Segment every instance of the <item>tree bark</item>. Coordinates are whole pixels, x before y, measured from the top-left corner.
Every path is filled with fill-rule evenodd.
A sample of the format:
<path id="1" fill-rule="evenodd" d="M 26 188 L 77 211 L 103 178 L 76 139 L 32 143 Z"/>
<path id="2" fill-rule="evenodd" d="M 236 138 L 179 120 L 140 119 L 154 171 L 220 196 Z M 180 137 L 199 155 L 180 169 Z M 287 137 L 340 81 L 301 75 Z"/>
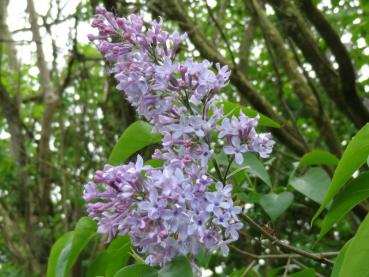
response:
<path id="1" fill-rule="evenodd" d="M 292 88 L 305 107 L 305 109 L 311 116 L 314 120 L 317 126 L 321 131 L 327 145 L 331 152 L 332 152 L 338 156 L 340 156 L 342 152 L 340 144 L 334 129 L 324 111 L 321 107 L 319 100 L 314 94 L 305 80 L 298 70 L 298 65 L 285 46 L 282 38 L 276 27 L 270 22 L 261 6 L 254 0 L 245 0 L 252 12 L 254 12 L 258 20 L 259 24 L 265 35 L 266 39 L 268 39 L 274 51 L 285 71 L 285 72 L 291 83 Z"/>
<path id="2" fill-rule="evenodd" d="M 56 110 L 59 98 L 55 91 L 50 78 L 50 73 L 47 67 L 46 61 L 42 47 L 41 36 L 38 23 L 37 22 L 38 17 L 35 10 L 33 0 L 27 0 L 29 17 L 33 39 L 36 43 L 37 63 L 39 71 L 39 76 L 43 97 L 44 111 L 41 124 L 41 136 L 38 145 L 38 157 L 39 183 L 40 197 L 41 203 L 46 204 L 41 206 L 51 212 L 51 207 L 49 202 L 50 196 L 50 186 L 51 188 L 50 180 L 51 168 L 49 144 L 52 130 L 53 117 Z"/>
<path id="3" fill-rule="evenodd" d="M 356 89 L 356 73 L 349 54 L 345 46 L 341 41 L 339 36 L 332 26 L 325 17 L 310 0 L 297 1 L 300 4 L 301 10 L 325 41 L 335 58 L 335 59 L 339 66 L 339 77 L 343 95 L 345 100 L 345 104 L 349 110 L 354 123 L 357 127 L 361 127 L 369 121 L 369 112 L 358 95 Z"/>

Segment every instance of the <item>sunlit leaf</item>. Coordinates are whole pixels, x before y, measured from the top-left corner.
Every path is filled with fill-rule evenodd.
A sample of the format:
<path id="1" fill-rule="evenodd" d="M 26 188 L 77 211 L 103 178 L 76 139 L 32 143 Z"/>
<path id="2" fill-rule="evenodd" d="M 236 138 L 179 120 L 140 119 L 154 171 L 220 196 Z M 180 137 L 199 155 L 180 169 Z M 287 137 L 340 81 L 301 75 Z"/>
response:
<path id="1" fill-rule="evenodd" d="M 351 240 L 344 245 L 340 251 L 340 252 L 336 259 L 332 270 L 331 277 L 339 277 L 342 266 L 343 261 L 347 251 L 348 247 L 351 242 Z"/>
<path id="2" fill-rule="evenodd" d="M 368 236 L 369 238 L 369 213 L 360 226 L 357 232 L 354 237 L 351 241 L 348 247 L 344 256 L 340 271 L 338 275 L 340 277 L 353 276 L 368 277 L 369 275 L 368 265 L 369 249 Z"/>
<path id="3" fill-rule="evenodd" d="M 125 162 L 130 156 L 147 146 L 161 141 L 161 135 L 153 133 L 151 125 L 143 121 L 136 121 L 127 128 L 123 133 L 114 147 L 110 155 L 109 160 L 109 164 L 114 165 L 118 165 Z"/>
<path id="4" fill-rule="evenodd" d="M 360 168 L 366 161 L 369 154 L 369 122 L 355 135 L 348 145 L 341 158 L 338 164 L 326 195 L 319 209 L 313 217 L 313 221 L 317 218 L 324 209 L 332 199 L 344 185 L 352 176 L 354 172 Z"/>
<path id="5" fill-rule="evenodd" d="M 336 196 L 333 201 L 326 216 L 325 216 L 321 227 L 320 238 L 326 234 L 332 227 L 336 223 L 343 217 L 353 208 L 358 204 L 369 197 L 369 172 L 366 172 L 349 182 Z"/>
<path id="6" fill-rule="evenodd" d="M 47 277 L 63 277 L 68 275 L 81 252 L 85 248 L 88 243 L 96 234 L 97 227 L 96 223 L 92 220 L 86 217 L 82 217 L 78 222 L 76 226 L 74 231 L 68 233 L 62 237 L 55 243 L 50 255 L 49 259 Z"/>
<path id="7" fill-rule="evenodd" d="M 300 165 L 337 165 L 339 161 L 339 159 L 334 155 L 329 152 L 321 150 L 315 150 L 305 154 L 300 160 Z"/>

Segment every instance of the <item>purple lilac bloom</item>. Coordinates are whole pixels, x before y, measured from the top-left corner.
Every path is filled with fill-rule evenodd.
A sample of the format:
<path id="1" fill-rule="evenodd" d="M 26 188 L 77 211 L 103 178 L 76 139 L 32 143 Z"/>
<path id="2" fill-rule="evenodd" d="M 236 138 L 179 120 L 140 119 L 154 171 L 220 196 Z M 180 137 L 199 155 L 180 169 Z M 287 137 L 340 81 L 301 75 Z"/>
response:
<path id="1" fill-rule="evenodd" d="M 218 137 L 226 139 L 226 144 L 223 149 L 224 153 L 228 155 L 234 155 L 236 164 L 242 165 L 244 159 L 242 153 L 249 152 L 255 152 L 259 154 L 261 158 L 267 158 L 272 151 L 274 143 L 270 133 L 257 133 L 255 129 L 258 124 L 259 116 L 257 116 L 254 118 L 250 118 L 243 114 L 241 110 L 239 118 L 232 116 L 232 119 L 224 118 L 221 124 L 217 126 L 218 133 Z"/>
<path id="2" fill-rule="evenodd" d="M 89 216 L 98 222 L 99 232 L 107 234 L 109 242 L 114 236 L 128 234 L 139 253 L 146 256 L 146 263 L 153 265 L 162 265 L 180 255 L 196 255 L 203 248 L 213 251 L 219 250 L 222 254 L 227 255 L 229 250 L 228 244 L 238 239 L 238 231 L 243 227 L 238 218 L 242 208 L 234 205 L 231 195 L 232 185 L 213 181 L 208 172 L 208 163 L 214 156 L 214 148 L 210 142 L 218 138 L 226 140 L 223 150 L 226 154 L 234 155 L 238 165 L 243 162 L 243 153 L 250 151 L 258 152 L 261 157 L 267 157 L 271 153 L 274 142 L 269 134 L 258 134 L 255 130 L 259 118 L 250 118 L 241 113 L 239 117 L 233 116 L 231 120 L 224 116 L 222 107 L 215 106 L 216 93 L 228 83 L 230 72 L 227 66 L 215 65 L 215 69 L 211 69 L 212 63 L 208 61 L 196 62 L 189 59 L 182 62 L 178 60 L 177 54 L 178 46 L 187 38 L 187 34 L 169 33 L 162 29 L 163 21 L 151 21 L 146 28 L 141 17 L 133 14 L 125 18 L 117 17 L 99 6 L 91 26 L 98 29 L 98 35 L 87 35 L 104 56 L 118 83 L 117 89 L 123 92 L 127 100 L 136 108 L 137 112 L 154 126 L 154 130 L 164 135 L 161 149 L 156 149 L 152 157 L 164 161 L 163 167 L 157 168 L 144 166 L 142 158 L 137 155 L 137 162 L 113 167 L 108 165 L 101 171 L 97 171 L 93 180 L 85 185 L 84 195 Z M 217 188 L 214 192 L 210 188 L 214 183 Z"/>

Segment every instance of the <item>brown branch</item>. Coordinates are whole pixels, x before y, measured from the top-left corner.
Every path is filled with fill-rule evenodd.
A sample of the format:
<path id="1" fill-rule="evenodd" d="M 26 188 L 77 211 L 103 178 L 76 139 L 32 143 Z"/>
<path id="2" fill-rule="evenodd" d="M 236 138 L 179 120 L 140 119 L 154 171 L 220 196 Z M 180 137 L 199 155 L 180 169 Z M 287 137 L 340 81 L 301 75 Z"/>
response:
<path id="1" fill-rule="evenodd" d="M 212 10 L 208 4 L 206 0 L 205 2 L 208 13 L 210 17 L 214 23 L 225 44 L 229 54 L 230 55 L 233 66 L 236 67 L 236 64 L 233 52 L 226 36 L 223 31 L 223 30 L 218 21 L 213 14 Z"/>
<path id="2" fill-rule="evenodd" d="M 345 104 L 350 111 L 350 114 L 355 124 L 359 127 L 361 127 L 369 121 L 369 113 L 356 91 L 356 76 L 354 67 L 347 49 L 341 41 L 339 36 L 327 19 L 324 16 L 310 0 L 297 1 L 301 4 L 301 9 L 302 11 L 310 22 L 316 29 L 325 41 L 335 58 L 339 66 L 339 70 L 340 83 L 345 100 Z"/>
<path id="3" fill-rule="evenodd" d="M 43 96 L 40 92 L 39 94 L 37 94 L 29 96 L 22 98 L 22 103 L 26 103 L 35 102 L 41 103 L 43 98 Z"/>
<path id="4" fill-rule="evenodd" d="M 22 121 L 21 123 L 18 107 L 14 98 L 11 98 L 5 87 L 0 82 L 0 107 L 4 115 L 8 125 L 10 136 L 11 134 L 11 144 L 13 155 L 19 166 L 24 166 L 27 162 L 27 158 L 25 154 L 25 140 L 24 136 L 22 132 Z"/>
<path id="5" fill-rule="evenodd" d="M 34 5 L 33 0 L 27 0 L 27 10 L 29 14 L 29 20 L 33 37 L 36 44 L 37 63 L 39 70 L 39 76 L 43 97 L 44 111 L 41 122 L 41 134 L 38 146 L 38 159 L 39 187 L 38 185 L 39 192 L 38 196 L 39 196 L 40 205 L 45 213 L 51 212 L 52 206 L 50 200 L 50 194 L 51 184 L 50 179 L 51 169 L 48 164 L 42 161 L 50 161 L 50 152 L 49 145 L 52 129 L 51 124 L 52 126 L 53 117 L 56 110 L 59 98 L 55 92 L 50 77 L 50 73 L 47 67 L 46 61 L 42 47 L 40 31 L 37 22 L 38 17 L 37 16 Z"/>
<path id="6" fill-rule="evenodd" d="M 219 5 L 219 10 L 216 15 L 216 20 L 220 26 L 222 22 L 228 5 L 228 0 L 220 0 L 217 5 Z M 214 45 L 218 45 L 219 37 L 220 33 L 219 32 L 215 32 L 212 38 L 212 41 Z"/>
<path id="7" fill-rule="evenodd" d="M 240 253 L 251 258 L 256 259 L 287 259 L 296 258 L 294 259 L 302 258 L 306 258 L 306 257 L 299 254 L 293 254 L 289 253 L 281 254 L 270 254 L 260 255 L 256 254 L 240 249 L 234 245 L 230 245 L 230 249 L 231 248 Z M 320 253 L 310 253 L 313 254 L 318 255 L 322 257 L 333 257 L 337 256 L 340 252 L 324 252 Z"/>
<path id="8" fill-rule="evenodd" d="M 332 99 L 340 111 L 350 118 L 356 126 L 360 126 L 361 122 L 357 120 L 357 116 L 348 108 L 342 89 L 339 76 L 332 66 L 331 63 L 326 56 L 324 52 L 319 46 L 319 42 L 315 39 L 314 35 L 303 16 L 301 14 L 297 6 L 292 1 L 282 0 L 268 0 L 273 6 L 280 21 L 287 34 L 291 38 L 301 51 L 305 58 L 312 66 L 322 86 L 330 99 Z"/>
<path id="9" fill-rule="evenodd" d="M 7 9 L 9 1 L 10 0 L 0 0 L 0 35 L 1 39 L 0 42 L 4 42 L 7 46 L 7 50 L 9 58 L 8 60 L 10 68 L 10 69 L 14 71 L 18 69 L 19 67 L 15 45 L 19 43 L 12 40 L 11 34 L 9 31 L 6 20 L 7 18 Z"/>
<path id="10" fill-rule="evenodd" d="M 251 50 L 256 27 L 256 21 L 254 17 L 252 17 L 245 29 L 242 38 L 240 45 L 239 54 L 239 63 L 238 68 L 242 73 L 247 74 L 247 73 L 249 66 L 249 58 Z"/>
<path id="11" fill-rule="evenodd" d="M 314 120 L 316 124 L 322 132 L 326 143 L 330 150 L 338 156 L 340 156 L 342 151 L 341 146 L 337 137 L 336 133 L 327 116 L 320 111 L 318 99 L 314 95 L 309 86 L 304 79 L 304 78 L 297 69 L 299 67 L 285 46 L 282 38 L 279 32 L 273 24 L 269 20 L 261 6 L 254 0 L 246 0 L 246 3 L 250 9 L 255 15 L 266 37 L 270 42 L 283 67 L 288 78 L 290 79 L 293 90 L 299 98 L 305 107 L 305 109 Z"/>
<path id="12" fill-rule="evenodd" d="M 188 33 L 190 39 L 202 56 L 202 57 L 215 62 L 218 62 L 223 65 L 228 65 L 232 69 L 231 82 L 237 88 L 239 93 L 260 112 L 270 117 L 277 122 L 283 127 L 278 129 L 274 128 L 271 130 L 274 135 L 278 139 L 298 155 L 303 155 L 307 150 L 296 135 L 296 131 L 278 112 L 274 110 L 272 106 L 252 85 L 247 79 L 245 75 L 231 65 L 220 55 L 201 31 L 193 22 L 179 2 L 175 0 L 169 0 L 164 2 L 160 1 L 151 1 L 149 7 L 152 10 L 164 12 L 167 17 L 178 23 L 180 28 Z"/>
<path id="13" fill-rule="evenodd" d="M 1 230 L 5 239 L 5 242 L 9 249 L 12 254 L 20 264 L 24 263 L 28 259 L 32 259 L 33 255 L 32 255 L 26 240 L 25 239 L 25 234 L 24 234 L 11 216 L 7 208 L 0 202 L 0 214 L 2 218 L 1 223 L 0 221 Z M 13 239 L 16 237 L 18 238 L 17 240 Z M 38 263 L 36 262 L 35 266 Z"/>
<path id="14" fill-rule="evenodd" d="M 289 116 L 292 122 L 292 123 L 296 130 L 298 135 L 299 135 L 302 142 L 303 142 L 307 149 L 311 149 L 311 148 L 302 133 L 299 129 L 298 127 L 296 118 L 286 101 L 284 97 L 283 83 L 282 80 L 281 75 L 278 68 L 277 62 L 275 58 L 275 54 L 273 51 L 268 39 L 266 38 L 264 33 L 263 32 L 264 38 L 264 39 L 270 58 L 272 67 L 275 73 L 276 79 L 276 83 L 278 91 L 277 90 L 278 98 L 279 100 Z"/>
<path id="15" fill-rule="evenodd" d="M 285 243 L 279 240 L 278 238 L 271 234 L 247 215 L 242 215 L 242 219 L 250 225 L 257 230 L 263 235 L 282 248 L 286 250 L 297 254 L 304 257 L 320 262 L 331 265 L 334 263 L 330 260 L 326 257 L 335 256 L 339 253 L 335 252 L 321 253 L 313 253 L 305 251 Z"/>
<path id="16" fill-rule="evenodd" d="M 299 266 L 300 266 L 300 268 L 306 269 L 310 268 L 299 261 L 295 259 L 292 261 Z M 315 271 L 316 277 L 325 277 L 325 276 L 317 272 L 316 273 Z"/>
<path id="17" fill-rule="evenodd" d="M 51 26 L 60 24 L 73 18 L 76 15 L 72 14 L 65 17 L 66 18 L 58 19 L 50 23 L 46 23 L 43 25 L 39 25 L 38 27 L 39 29 L 43 27 L 45 27 L 50 28 Z M 12 34 L 15 34 L 21 32 L 27 32 L 32 31 L 32 27 L 27 27 L 29 28 L 23 28 L 12 31 Z"/>

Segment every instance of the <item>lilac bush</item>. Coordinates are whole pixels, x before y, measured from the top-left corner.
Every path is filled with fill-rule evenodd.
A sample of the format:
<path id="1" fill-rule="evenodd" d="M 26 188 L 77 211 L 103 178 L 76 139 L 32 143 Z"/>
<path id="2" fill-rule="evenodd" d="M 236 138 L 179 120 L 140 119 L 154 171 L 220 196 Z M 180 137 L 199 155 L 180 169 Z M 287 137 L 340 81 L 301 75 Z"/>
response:
<path id="1" fill-rule="evenodd" d="M 202 248 L 212 252 L 220 250 L 223 255 L 227 255 L 229 251 L 228 244 L 238 239 L 238 231 L 243 227 L 238 217 L 242 209 L 234 204 L 231 193 L 232 185 L 227 183 L 227 172 L 221 173 L 214 155 L 222 151 L 229 156 L 230 163 L 234 161 L 240 166 L 243 162 L 243 152 L 256 152 L 265 159 L 271 153 L 274 142 L 269 133 L 256 133 L 259 117 L 250 118 L 241 113 L 238 117 L 234 116 L 230 119 L 225 115 L 221 106 L 216 106 L 217 92 L 227 85 L 230 74 L 227 66 L 215 65 L 215 71 L 211 70 L 212 64 L 208 61 L 196 62 L 190 59 L 180 62 L 177 53 L 179 45 L 187 38 L 186 34 L 168 33 L 162 29 L 162 21 L 151 21 L 145 29 L 142 18 L 133 14 L 125 18 L 116 17 L 103 8 L 98 7 L 96 16 L 91 25 L 99 30 L 97 35 L 89 35 L 89 39 L 94 42 L 107 61 L 118 83 L 117 88 L 125 93 L 126 98 L 136 109 L 139 114 L 154 126 L 154 131 L 163 135 L 162 147 L 154 151 L 153 158 L 164 161 L 161 168 L 146 166 L 139 155 L 136 162 L 117 166 L 106 165 L 102 171 L 97 171 L 92 181 L 85 185 L 84 198 L 88 205 L 89 216 L 98 222 L 99 232 L 108 234 L 108 242 L 116 235 L 129 235 L 133 244 L 146 258 L 146 263 L 153 265 L 162 265 L 179 255 L 194 257 Z M 217 169 L 217 178 L 207 166 L 211 161 Z"/>

